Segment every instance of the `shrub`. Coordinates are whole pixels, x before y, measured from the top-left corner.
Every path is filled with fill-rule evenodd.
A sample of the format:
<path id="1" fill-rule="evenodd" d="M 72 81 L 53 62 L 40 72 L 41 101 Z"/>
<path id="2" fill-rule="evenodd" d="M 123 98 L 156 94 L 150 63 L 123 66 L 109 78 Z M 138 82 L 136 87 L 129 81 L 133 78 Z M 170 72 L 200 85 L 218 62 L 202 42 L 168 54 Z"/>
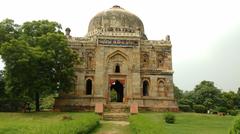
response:
<path id="1" fill-rule="evenodd" d="M 53 98 L 57 95 L 50 95 L 48 96 L 47 96 L 41 99 L 40 102 L 41 100 L 40 105 L 41 103 L 40 109 L 42 110 L 46 110 L 53 109 L 53 107 L 55 99 Z"/>
<path id="2" fill-rule="evenodd" d="M 0 111 L 3 112 L 12 112 L 21 111 L 23 106 L 23 102 L 19 100 L 9 99 L 4 99 L 0 100 Z"/>
<path id="3" fill-rule="evenodd" d="M 112 102 L 117 102 L 117 91 L 116 93 L 115 89 L 113 89 L 110 91 L 111 99 Z"/>
<path id="4" fill-rule="evenodd" d="M 213 114 L 217 114 L 219 112 L 215 109 L 210 109 L 210 113 Z"/>
<path id="5" fill-rule="evenodd" d="M 238 113 L 238 111 L 236 110 L 229 110 L 228 113 L 233 116 L 236 116 Z"/>
<path id="6" fill-rule="evenodd" d="M 236 120 L 235 121 L 232 128 L 229 133 L 230 134 L 240 134 L 240 118 L 239 118 Z"/>
<path id="7" fill-rule="evenodd" d="M 197 113 L 206 113 L 207 112 L 207 108 L 203 105 L 193 105 L 193 110 Z"/>
<path id="8" fill-rule="evenodd" d="M 221 112 L 225 114 L 227 113 L 227 108 L 225 107 L 219 106 L 221 107 L 217 107 L 216 110 L 219 112 Z"/>
<path id="9" fill-rule="evenodd" d="M 190 106 L 191 105 L 179 105 L 179 107 L 180 111 L 187 112 L 191 112 L 192 110 Z"/>
<path id="10" fill-rule="evenodd" d="M 164 116 L 165 122 L 170 124 L 174 124 L 175 122 L 175 115 L 174 115 L 171 113 L 166 113 Z"/>

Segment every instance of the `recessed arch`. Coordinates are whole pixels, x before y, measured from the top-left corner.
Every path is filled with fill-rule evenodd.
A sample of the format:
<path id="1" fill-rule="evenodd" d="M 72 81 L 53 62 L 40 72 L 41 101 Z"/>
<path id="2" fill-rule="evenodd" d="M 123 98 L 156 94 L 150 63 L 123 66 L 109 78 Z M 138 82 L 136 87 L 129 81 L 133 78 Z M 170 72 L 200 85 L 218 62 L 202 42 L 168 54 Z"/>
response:
<path id="1" fill-rule="evenodd" d="M 142 95 L 144 96 L 148 96 L 149 95 L 148 91 L 149 93 L 149 82 L 146 80 L 144 80 L 142 86 L 143 86 Z"/>
<path id="2" fill-rule="evenodd" d="M 92 80 L 91 79 L 87 79 L 86 82 L 86 95 L 91 95 L 92 93 Z"/>
<path id="3" fill-rule="evenodd" d="M 165 86 L 165 81 L 163 80 L 159 80 L 158 83 L 158 87 L 160 88 L 164 88 Z"/>
<path id="4" fill-rule="evenodd" d="M 164 55 L 162 54 L 158 54 L 157 57 L 157 67 L 159 68 L 163 67 L 164 63 Z"/>
<path id="5" fill-rule="evenodd" d="M 124 94 L 124 87 L 122 83 L 118 80 L 116 80 L 112 83 L 111 84 L 110 89 L 110 93 L 111 101 L 114 102 L 123 102 Z"/>

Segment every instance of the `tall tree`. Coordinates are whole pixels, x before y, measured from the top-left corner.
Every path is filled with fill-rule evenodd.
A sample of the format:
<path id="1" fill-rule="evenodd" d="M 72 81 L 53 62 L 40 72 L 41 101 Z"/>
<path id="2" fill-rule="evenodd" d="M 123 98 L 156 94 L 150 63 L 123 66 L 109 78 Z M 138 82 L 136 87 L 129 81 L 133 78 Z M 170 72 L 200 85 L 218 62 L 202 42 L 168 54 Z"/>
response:
<path id="1" fill-rule="evenodd" d="M 178 103 L 180 102 L 178 101 L 182 98 L 183 94 L 183 91 L 180 89 L 174 84 L 174 96 Z"/>
<path id="2" fill-rule="evenodd" d="M 77 62 L 77 55 L 68 47 L 68 43 L 65 37 L 61 31 L 61 27 L 58 23 L 45 20 L 41 20 L 39 21 L 34 21 L 25 23 L 16 30 L 18 32 L 19 36 L 10 40 L 10 41 L 2 44 L 0 53 L 5 63 L 5 74 L 6 86 L 9 91 L 16 95 L 23 95 L 27 96 L 35 101 L 36 111 L 40 111 L 39 98 L 43 95 L 59 92 L 60 90 L 65 91 L 69 91 L 74 85 L 74 66 Z"/>
<path id="3" fill-rule="evenodd" d="M 235 108 L 238 108 L 239 110 L 240 106 L 240 88 L 238 88 L 236 95 L 236 97 L 234 101 Z"/>
<path id="4" fill-rule="evenodd" d="M 235 102 L 237 98 L 237 94 L 232 91 L 228 91 L 230 92 L 225 92 L 221 93 L 221 97 L 220 95 L 221 101 L 221 105 L 229 109 L 234 109 L 235 105 L 236 102 Z"/>
<path id="5" fill-rule="evenodd" d="M 15 24 L 13 20 L 9 19 L 6 19 L 0 22 L 0 44 L 2 44 L 2 43 L 10 41 L 10 40 L 18 37 L 19 36 L 18 31 L 18 30 L 20 26 L 17 24 Z"/>
<path id="6" fill-rule="evenodd" d="M 1 98 L 5 96 L 5 85 L 3 72 L 1 69 L 0 74 L 0 98 Z"/>
<path id="7" fill-rule="evenodd" d="M 201 84 L 196 85 L 195 89 L 194 90 L 194 103 L 197 104 L 201 104 L 205 106 L 209 109 L 214 108 L 218 103 L 220 99 L 219 98 L 221 91 L 222 90 L 219 90 L 216 86 L 215 88 L 214 82 L 209 81 L 205 81 L 205 80 L 200 83 Z"/>
<path id="8" fill-rule="evenodd" d="M 179 99 L 178 103 L 181 105 L 188 105 L 192 107 L 194 103 L 194 91 L 186 91 L 184 92 L 183 93 L 183 94 L 181 98 Z"/>

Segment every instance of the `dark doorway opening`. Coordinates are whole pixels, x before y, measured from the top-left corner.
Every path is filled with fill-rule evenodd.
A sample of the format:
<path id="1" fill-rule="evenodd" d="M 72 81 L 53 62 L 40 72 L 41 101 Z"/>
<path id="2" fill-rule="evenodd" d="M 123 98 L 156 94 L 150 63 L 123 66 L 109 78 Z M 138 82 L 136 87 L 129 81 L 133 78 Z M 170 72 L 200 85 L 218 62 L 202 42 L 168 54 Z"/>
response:
<path id="1" fill-rule="evenodd" d="M 110 91 L 111 102 L 123 102 L 124 93 L 123 90 L 123 85 L 117 80 L 111 84 Z"/>
<path id="2" fill-rule="evenodd" d="M 92 80 L 88 79 L 86 82 L 86 95 L 91 95 L 92 93 Z"/>
<path id="3" fill-rule="evenodd" d="M 143 96 L 148 96 L 148 90 L 149 86 L 148 81 L 144 80 L 146 81 L 143 81 Z"/>

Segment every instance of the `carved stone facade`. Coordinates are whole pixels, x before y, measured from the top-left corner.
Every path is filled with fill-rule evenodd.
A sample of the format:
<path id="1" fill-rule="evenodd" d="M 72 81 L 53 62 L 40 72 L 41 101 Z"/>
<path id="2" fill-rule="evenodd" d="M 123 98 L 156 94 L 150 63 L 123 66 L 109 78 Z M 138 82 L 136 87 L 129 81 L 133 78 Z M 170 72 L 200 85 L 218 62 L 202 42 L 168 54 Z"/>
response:
<path id="1" fill-rule="evenodd" d="M 69 40 L 70 47 L 79 54 L 80 63 L 76 67 L 76 87 L 73 93 L 63 93 L 55 100 L 55 108 L 63 111 L 78 110 L 92 110 L 96 102 L 103 102 L 105 105 L 114 101 L 126 104 L 137 103 L 139 108 L 144 110 L 163 111 L 177 111 L 178 108 L 174 99 L 173 84 L 172 56 L 170 36 L 166 36 L 166 40 L 148 40 L 144 32 L 143 22 L 135 15 L 118 6 L 115 6 L 107 10 L 99 13 L 90 22 L 87 35 L 84 37 L 70 37 L 70 29 L 68 29 L 67 36 Z"/>

